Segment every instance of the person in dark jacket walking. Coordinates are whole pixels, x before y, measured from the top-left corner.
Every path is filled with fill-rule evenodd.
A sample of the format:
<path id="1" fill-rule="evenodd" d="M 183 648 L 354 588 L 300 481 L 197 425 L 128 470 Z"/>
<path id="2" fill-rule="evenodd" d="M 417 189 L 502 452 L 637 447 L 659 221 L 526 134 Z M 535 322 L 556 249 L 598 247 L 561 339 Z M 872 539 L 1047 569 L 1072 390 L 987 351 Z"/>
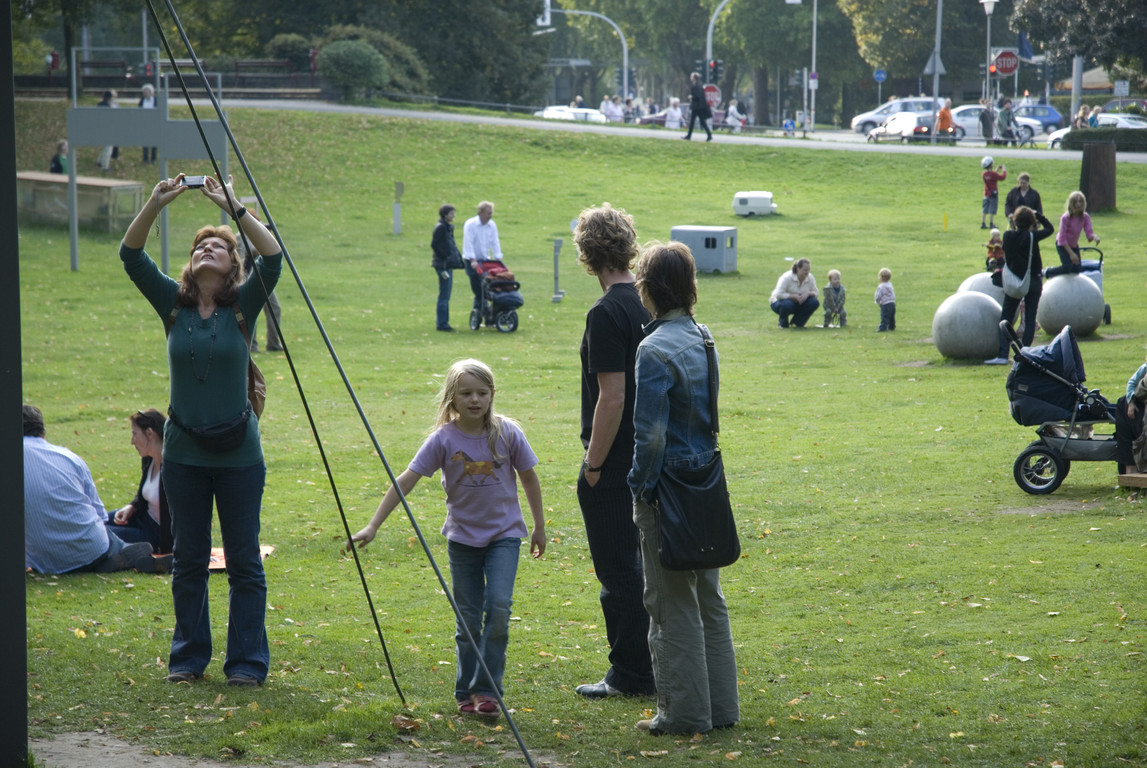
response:
<path id="1" fill-rule="evenodd" d="M 447 332 L 455 330 L 449 325 L 449 303 L 452 290 L 452 270 L 461 267 L 461 255 L 455 242 L 453 221 L 456 214 L 455 206 L 445 203 L 439 210 L 440 218 L 435 226 L 432 237 L 432 265 L 437 275 L 439 288 L 436 309 L 436 330 Z"/>
<path id="2" fill-rule="evenodd" d="M 688 131 L 683 138 L 687 140 L 691 140 L 694 122 L 699 120 L 701 125 L 707 133 L 707 141 L 712 141 L 712 132 L 711 128 L 712 112 L 706 100 L 700 74 L 695 72 L 690 75 L 691 82 L 690 93 L 690 119 Z"/>

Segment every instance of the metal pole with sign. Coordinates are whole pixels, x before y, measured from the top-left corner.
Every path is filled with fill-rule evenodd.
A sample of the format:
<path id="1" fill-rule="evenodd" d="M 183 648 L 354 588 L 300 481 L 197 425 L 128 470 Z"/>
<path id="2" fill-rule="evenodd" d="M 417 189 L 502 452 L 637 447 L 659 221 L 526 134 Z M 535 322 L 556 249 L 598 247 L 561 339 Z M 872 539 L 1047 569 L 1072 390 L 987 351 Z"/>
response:
<path id="1" fill-rule="evenodd" d="M 883 69 L 876 69 L 873 75 L 874 79 L 878 86 L 878 107 L 882 102 L 882 84 L 887 78 L 887 72 Z"/>

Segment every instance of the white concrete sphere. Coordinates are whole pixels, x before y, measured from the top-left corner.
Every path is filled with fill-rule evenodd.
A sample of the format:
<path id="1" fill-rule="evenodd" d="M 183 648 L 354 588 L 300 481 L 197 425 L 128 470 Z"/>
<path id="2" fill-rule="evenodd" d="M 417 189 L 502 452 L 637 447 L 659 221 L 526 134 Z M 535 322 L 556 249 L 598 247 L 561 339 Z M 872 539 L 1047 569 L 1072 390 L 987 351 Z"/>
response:
<path id="1" fill-rule="evenodd" d="M 991 280 L 992 273 L 984 271 L 974 274 L 962 282 L 958 291 L 975 291 L 986 294 L 991 297 L 1002 307 L 1003 300 L 1005 295 L 1002 288 L 993 284 Z"/>
<path id="2" fill-rule="evenodd" d="M 1098 329 L 1102 321 L 1105 304 L 1102 292 L 1095 282 L 1082 274 L 1062 274 L 1054 277 L 1044 283 L 1040 302 L 1037 313 L 1037 322 L 1045 333 L 1055 337 L 1067 324 L 1071 326 L 1077 338 L 1089 335 Z"/>
<path id="3" fill-rule="evenodd" d="M 999 325 L 1002 308 L 993 298 L 981 292 L 971 290 L 959 292 L 947 298 L 935 312 L 932 327 L 932 339 L 939 352 L 946 358 L 982 360 L 995 357 L 999 347 Z"/>

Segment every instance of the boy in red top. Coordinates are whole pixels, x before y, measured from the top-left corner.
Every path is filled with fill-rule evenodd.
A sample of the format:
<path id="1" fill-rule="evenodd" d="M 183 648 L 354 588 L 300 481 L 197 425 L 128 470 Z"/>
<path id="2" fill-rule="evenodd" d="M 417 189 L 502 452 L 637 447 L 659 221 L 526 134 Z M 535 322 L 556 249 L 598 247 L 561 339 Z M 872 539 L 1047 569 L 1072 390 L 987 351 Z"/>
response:
<path id="1" fill-rule="evenodd" d="M 984 156 L 981 162 L 983 170 L 982 177 L 984 184 L 984 193 L 982 209 L 981 229 L 987 229 L 994 228 L 994 217 L 998 209 L 998 182 L 1007 178 L 1006 167 L 1001 164 L 996 171 L 992 169 L 994 162 L 992 156 Z M 987 216 L 989 223 L 984 223 Z"/>

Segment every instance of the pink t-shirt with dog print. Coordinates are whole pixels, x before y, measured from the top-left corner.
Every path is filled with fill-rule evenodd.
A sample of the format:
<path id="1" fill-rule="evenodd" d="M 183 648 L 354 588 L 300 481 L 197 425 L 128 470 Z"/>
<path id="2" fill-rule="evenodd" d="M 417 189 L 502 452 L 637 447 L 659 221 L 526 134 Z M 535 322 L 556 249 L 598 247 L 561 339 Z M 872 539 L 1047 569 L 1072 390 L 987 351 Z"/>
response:
<path id="1" fill-rule="evenodd" d="M 469 436 L 453 423 L 445 425 L 429 435 L 407 468 L 421 476 L 430 477 L 441 469 L 441 483 L 447 497 L 447 517 L 440 532 L 449 540 L 474 547 L 484 547 L 495 541 L 510 537 L 525 538 L 529 535 L 519 501 L 516 473 L 532 469 L 539 462 L 519 426 L 506 420 L 498 444 L 499 459 L 495 460 L 485 436 Z"/>

